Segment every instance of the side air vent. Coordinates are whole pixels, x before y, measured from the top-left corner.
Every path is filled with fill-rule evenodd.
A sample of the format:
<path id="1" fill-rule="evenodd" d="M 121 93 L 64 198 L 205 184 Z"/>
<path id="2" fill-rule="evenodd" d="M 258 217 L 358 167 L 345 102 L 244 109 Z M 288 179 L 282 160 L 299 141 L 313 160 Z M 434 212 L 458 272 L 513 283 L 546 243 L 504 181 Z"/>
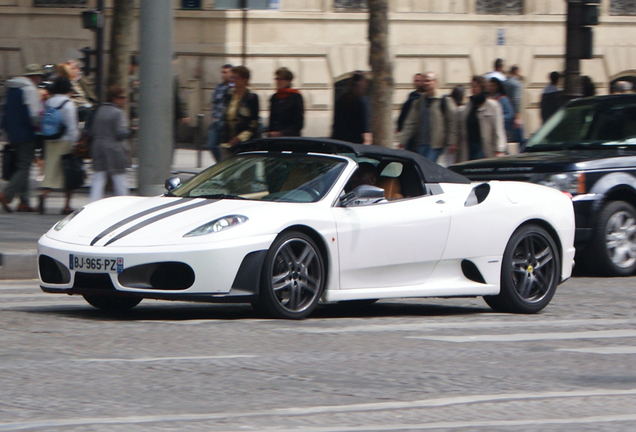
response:
<path id="1" fill-rule="evenodd" d="M 40 275 L 44 283 L 57 284 L 68 284 L 70 281 L 70 272 L 66 266 L 51 257 L 44 255 L 40 255 L 38 262 Z"/>
<path id="2" fill-rule="evenodd" d="M 486 283 L 482 275 L 475 264 L 471 261 L 467 260 L 463 260 L 461 263 L 461 268 L 464 275 L 468 279 L 475 282 L 484 284 Z"/>
<path id="3" fill-rule="evenodd" d="M 471 191 L 468 197 L 465 202 L 465 207 L 475 206 L 481 203 L 486 199 L 489 194 L 490 190 L 490 185 L 487 183 L 483 183 L 474 187 Z"/>
<path id="4" fill-rule="evenodd" d="M 194 284 L 195 276 L 193 269 L 188 264 L 177 262 L 161 262 L 136 266 L 125 269 L 118 277 L 119 283 L 123 286 L 134 288 L 163 290 L 168 291 L 175 291 L 188 289 Z"/>

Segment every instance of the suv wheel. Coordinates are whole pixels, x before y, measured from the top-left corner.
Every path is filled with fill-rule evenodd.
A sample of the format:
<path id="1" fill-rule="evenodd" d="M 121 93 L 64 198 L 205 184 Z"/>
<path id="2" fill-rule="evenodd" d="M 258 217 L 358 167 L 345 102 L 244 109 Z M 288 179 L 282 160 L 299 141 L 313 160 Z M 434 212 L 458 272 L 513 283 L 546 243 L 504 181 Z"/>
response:
<path id="1" fill-rule="evenodd" d="M 594 231 L 594 237 L 588 260 L 591 263 L 595 262 L 599 271 L 603 274 L 610 276 L 631 276 L 636 270 L 636 211 L 632 205 L 623 201 L 614 201 L 609 203 L 600 211 Z"/>

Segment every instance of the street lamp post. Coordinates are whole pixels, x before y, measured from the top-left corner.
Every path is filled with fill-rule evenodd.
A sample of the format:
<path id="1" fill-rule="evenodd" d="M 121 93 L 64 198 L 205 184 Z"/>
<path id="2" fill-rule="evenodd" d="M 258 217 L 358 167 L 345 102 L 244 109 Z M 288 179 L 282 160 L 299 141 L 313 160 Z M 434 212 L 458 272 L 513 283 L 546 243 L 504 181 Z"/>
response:
<path id="1" fill-rule="evenodd" d="M 580 64 L 581 40 L 579 33 L 582 21 L 582 4 L 580 0 L 567 0 L 566 42 L 566 63 L 564 89 L 564 95 L 569 98 L 579 97 L 582 93 L 579 77 L 580 75 Z"/>
<path id="2" fill-rule="evenodd" d="M 567 0 L 566 49 L 566 65 L 564 91 L 564 96 L 570 99 L 582 96 L 580 78 L 580 59 L 591 59 L 593 55 L 593 35 L 591 26 L 599 25 L 599 6 L 600 0 Z"/>

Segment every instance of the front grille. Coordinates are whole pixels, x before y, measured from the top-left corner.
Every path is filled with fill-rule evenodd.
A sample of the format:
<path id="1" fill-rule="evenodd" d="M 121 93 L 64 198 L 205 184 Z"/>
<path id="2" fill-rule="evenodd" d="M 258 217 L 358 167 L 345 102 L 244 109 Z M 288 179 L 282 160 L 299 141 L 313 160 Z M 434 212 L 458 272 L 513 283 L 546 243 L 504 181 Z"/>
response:
<path id="1" fill-rule="evenodd" d="M 116 290 L 112 282 L 109 274 L 101 273 L 88 273 L 76 272 L 75 277 L 73 288 L 85 289 L 106 290 Z"/>

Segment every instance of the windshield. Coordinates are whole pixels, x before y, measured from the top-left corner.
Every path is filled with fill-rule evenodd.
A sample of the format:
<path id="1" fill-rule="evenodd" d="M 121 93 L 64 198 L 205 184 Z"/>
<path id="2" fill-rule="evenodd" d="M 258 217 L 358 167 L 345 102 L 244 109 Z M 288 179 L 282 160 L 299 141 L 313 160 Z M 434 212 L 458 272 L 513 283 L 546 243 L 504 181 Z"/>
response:
<path id="1" fill-rule="evenodd" d="M 216 164 L 195 176 L 173 191 L 172 195 L 180 197 L 260 200 L 282 202 L 317 202 L 327 194 L 347 164 L 345 160 L 327 156 L 314 156 L 290 154 L 246 154 L 237 156 Z"/>
<path id="2" fill-rule="evenodd" d="M 636 104 L 611 105 L 607 104 L 592 104 L 572 106 L 561 110 L 556 113 L 546 123 L 528 142 L 526 151 L 536 151 L 565 149 L 605 147 L 615 145 L 636 145 Z"/>

